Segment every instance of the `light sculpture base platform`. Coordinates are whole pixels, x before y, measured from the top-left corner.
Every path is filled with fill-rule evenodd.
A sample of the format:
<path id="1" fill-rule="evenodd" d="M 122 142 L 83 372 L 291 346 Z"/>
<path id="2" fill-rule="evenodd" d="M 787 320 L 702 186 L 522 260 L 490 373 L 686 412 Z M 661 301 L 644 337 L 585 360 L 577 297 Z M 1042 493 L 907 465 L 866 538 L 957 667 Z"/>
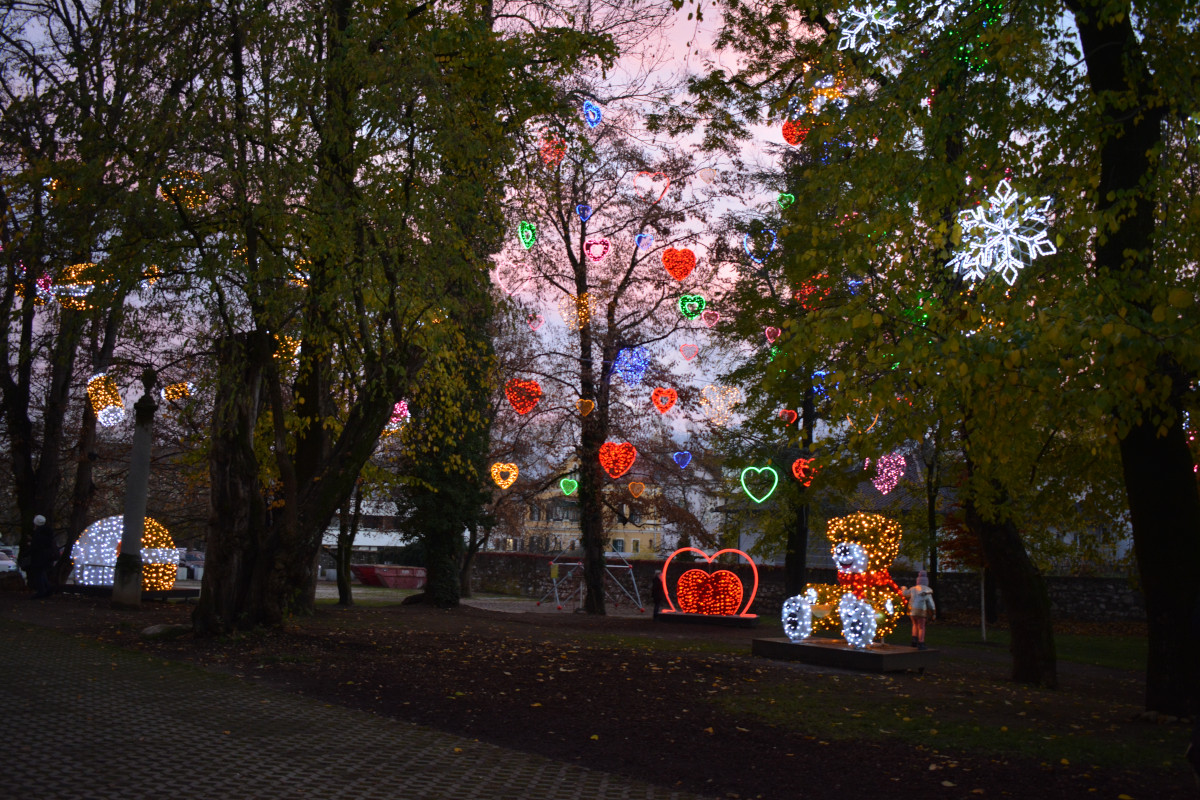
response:
<path id="1" fill-rule="evenodd" d="M 757 615 L 713 615 L 664 611 L 654 616 L 655 621 L 688 624 L 703 624 L 730 627 L 749 628 L 757 626 L 759 619 Z"/>
<path id="2" fill-rule="evenodd" d="M 876 643 L 865 649 L 852 648 L 841 639 L 815 637 L 795 644 L 786 638 L 752 639 L 752 655 L 779 660 L 797 661 L 811 665 L 880 673 L 913 670 L 923 671 L 926 667 L 934 665 L 939 660 L 939 651 L 931 649 L 920 650 L 907 646 Z"/>

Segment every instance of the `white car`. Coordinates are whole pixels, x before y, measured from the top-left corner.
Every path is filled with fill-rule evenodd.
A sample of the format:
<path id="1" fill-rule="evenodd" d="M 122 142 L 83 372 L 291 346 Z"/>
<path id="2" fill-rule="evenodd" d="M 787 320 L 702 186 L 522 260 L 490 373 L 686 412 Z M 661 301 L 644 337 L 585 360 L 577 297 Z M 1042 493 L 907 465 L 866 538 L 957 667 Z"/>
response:
<path id="1" fill-rule="evenodd" d="M 0 553 L 0 573 L 13 572 L 18 570 L 16 562 L 10 557 Z"/>

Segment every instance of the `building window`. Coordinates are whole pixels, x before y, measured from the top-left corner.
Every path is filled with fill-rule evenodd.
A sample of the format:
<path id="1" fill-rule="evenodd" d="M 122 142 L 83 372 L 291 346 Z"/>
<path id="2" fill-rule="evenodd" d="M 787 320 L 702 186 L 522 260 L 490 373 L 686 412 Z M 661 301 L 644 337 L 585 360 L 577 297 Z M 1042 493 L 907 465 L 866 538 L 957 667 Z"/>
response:
<path id="1" fill-rule="evenodd" d="M 625 543 L 623 539 L 612 539 L 612 550 L 619 553 L 624 551 L 625 547 Z"/>
<path id="2" fill-rule="evenodd" d="M 629 519 L 632 524 L 639 525 L 642 523 L 642 514 L 640 509 L 636 508 L 631 508 L 629 515 Z"/>
<path id="3" fill-rule="evenodd" d="M 640 553 L 640 540 L 634 539 L 632 542 L 632 553 Z"/>
<path id="4" fill-rule="evenodd" d="M 514 544 L 514 539 L 511 537 L 507 537 L 505 540 L 505 551 L 512 551 L 515 549 Z"/>
<path id="5" fill-rule="evenodd" d="M 531 506 L 530 511 L 530 519 L 533 521 L 540 521 L 540 512 L 537 506 Z"/>

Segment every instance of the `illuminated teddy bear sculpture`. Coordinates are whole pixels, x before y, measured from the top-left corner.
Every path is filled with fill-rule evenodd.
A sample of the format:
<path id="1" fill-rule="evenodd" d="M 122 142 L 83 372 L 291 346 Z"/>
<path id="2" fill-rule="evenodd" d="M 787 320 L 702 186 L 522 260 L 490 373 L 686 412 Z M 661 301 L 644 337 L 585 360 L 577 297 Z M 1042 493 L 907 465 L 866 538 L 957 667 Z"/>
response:
<path id="1" fill-rule="evenodd" d="M 893 630 L 904 606 L 903 596 L 887 570 L 898 554 L 901 531 L 899 524 L 880 515 L 857 512 L 852 515 L 831 520 L 826 534 L 831 541 L 833 557 L 838 569 L 838 584 L 811 584 L 804 594 L 788 599 L 783 606 L 783 623 L 785 632 L 792 641 L 802 641 L 813 632 L 840 629 L 848 644 L 862 649 L 877 638 L 882 638 Z"/>

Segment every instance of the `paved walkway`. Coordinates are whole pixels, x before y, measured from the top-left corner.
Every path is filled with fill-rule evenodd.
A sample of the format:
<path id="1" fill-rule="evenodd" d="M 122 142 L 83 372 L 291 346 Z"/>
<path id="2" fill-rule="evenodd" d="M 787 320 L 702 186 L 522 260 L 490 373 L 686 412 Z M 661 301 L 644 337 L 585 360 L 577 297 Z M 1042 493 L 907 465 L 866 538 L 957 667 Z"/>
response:
<path id="1" fill-rule="evenodd" d="M 0 795 L 51 800 L 128 800 L 257 798 L 353 798 L 357 800 L 507 800 L 699 800 L 695 796 L 451 735 L 408 723 L 330 705 L 257 685 L 253 680 L 219 674 L 0 618 L 0 718 L 9 734 L 0 774 Z"/>

